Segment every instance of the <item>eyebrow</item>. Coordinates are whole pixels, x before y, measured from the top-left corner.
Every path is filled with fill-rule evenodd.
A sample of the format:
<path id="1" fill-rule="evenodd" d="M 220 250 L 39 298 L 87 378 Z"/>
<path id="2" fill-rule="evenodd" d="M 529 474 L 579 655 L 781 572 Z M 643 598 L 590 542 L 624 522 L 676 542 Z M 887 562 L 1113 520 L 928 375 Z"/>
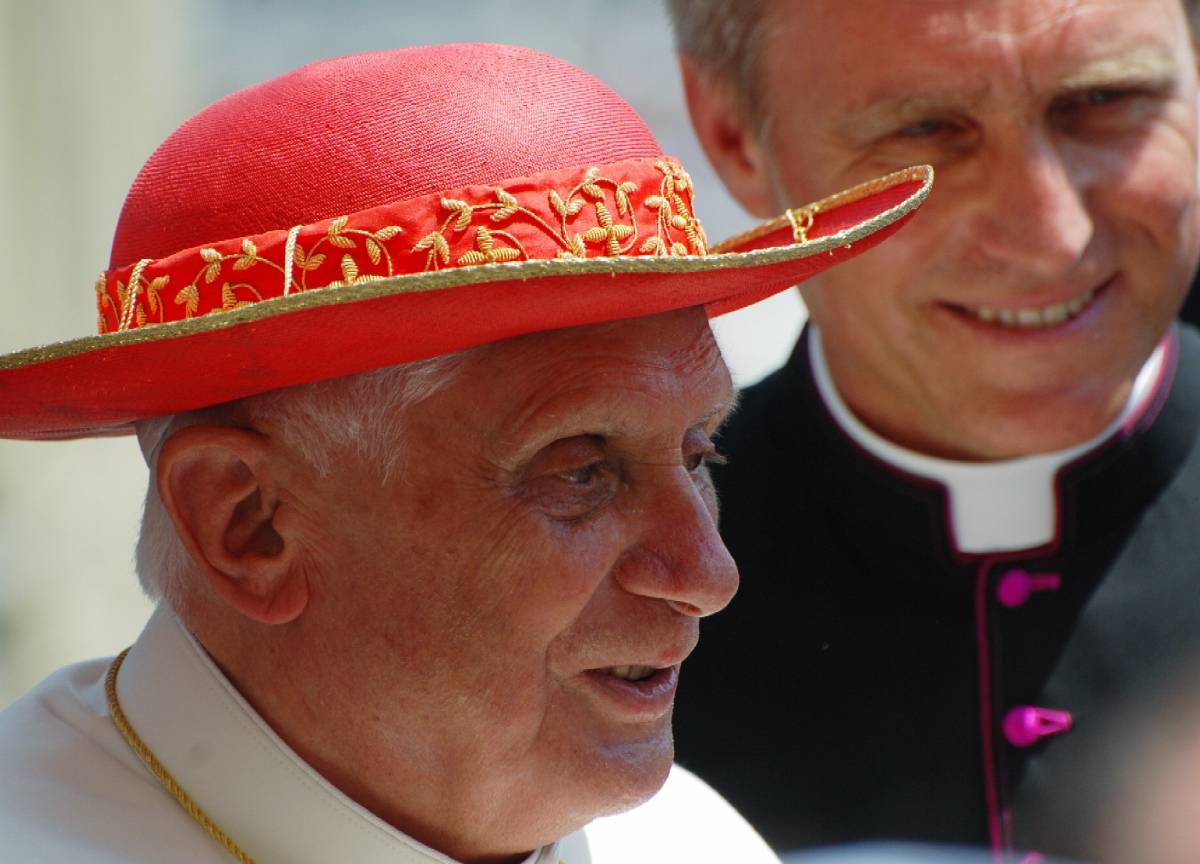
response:
<path id="1" fill-rule="evenodd" d="M 1153 88 L 1163 88 L 1173 83 L 1177 79 L 1176 65 L 1170 55 L 1156 46 L 1141 46 L 1123 54 L 1102 58 L 1086 64 L 1060 79 L 1059 88 L 1067 92 L 1073 92 L 1115 86 L 1141 86 Z"/>
<path id="2" fill-rule="evenodd" d="M 715 419 L 719 419 L 722 424 L 736 411 L 741 395 L 741 390 L 735 386 L 730 390 L 729 397 L 718 404 L 701 417 L 697 418 L 696 425 L 706 426 Z"/>

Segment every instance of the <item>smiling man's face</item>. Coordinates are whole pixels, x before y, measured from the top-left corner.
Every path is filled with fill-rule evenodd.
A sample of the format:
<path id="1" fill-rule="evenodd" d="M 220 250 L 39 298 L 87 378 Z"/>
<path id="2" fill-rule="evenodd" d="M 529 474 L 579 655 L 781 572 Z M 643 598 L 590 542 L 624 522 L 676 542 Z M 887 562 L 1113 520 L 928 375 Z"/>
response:
<path id="1" fill-rule="evenodd" d="M 736 589 L 737 572 L 716 531 L 716 503 L 705 463 L 715 455 L 711 438 L 733 400 L 730 378 L 701 309 L 517 338 L 471 352 L 453 379 L 410 413 L 395 475 L 382 490 L 370 471 L 339 470 L 320 496 L 325 538 L 321 555 L 331 566 L 315 578 L 311 610 L 325 629 L 321 680 L 338 682 L 325 696 L 345 721 L 345 754 L 334 762 L 336 781 L 369 806 L 384 795 L 355 785 L 366 777 L 424 778 L 408 799 L 427 813 L 380 813 L 397 825 L 468 821 L 454 851 L 465 860 L 481 850 L 520 852 L 563 835 L 602 813 L 624 809 L 657 791 L 672 762 L 671 712 L 679 666 L 697 642 L 699 617 L 721 610 Z"/>
<path id="2" fill-rule="evenodd" d="M 1161 338 L 1182 301 L 1198 255 L 1195 63 L 1180 0 L 776 0 L 764 45 L 763 82 L 770 121 L 762 139 L 777 204 L 795 205 L 901 166 L 928 162 L 937 168 L 936 188 L 918 218 L 892 242 L 805 285 L 804 298 L 822 333 L 832 373 L 847 402 L 870 426 L 904 445 L 939 455 L 988 459 L 1049 450 L 1074 444 L 1100 432 L 1122 408 L 1136 373 Z"/>

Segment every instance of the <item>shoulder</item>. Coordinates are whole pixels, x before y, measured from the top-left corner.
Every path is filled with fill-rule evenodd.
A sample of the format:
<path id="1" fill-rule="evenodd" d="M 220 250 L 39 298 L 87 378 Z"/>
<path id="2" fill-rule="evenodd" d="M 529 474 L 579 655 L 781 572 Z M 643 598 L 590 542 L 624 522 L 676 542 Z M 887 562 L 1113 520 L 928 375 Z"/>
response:
<path id="1" fill-rule="evenodd" d="M 673 861 L 685 861 L 691 864 L 778 864 L 779 859 L 749 824 L 714 790 L 693 774 L 676 764 L 661 790 L 650 800 L 628 812 L 595 820 L 566 842 L 562 859 L 569 864 L 660 864 Z M 572 840 L 587 847 L 584 854 L 569 854 Z"/>
<path id="2" fill-rule="evenodd" d="M 57 863 L 89 861 L 95 864 L 179 859 L 172 853 L 193 848 L 191 821 L 158 786 L 112 725 L 103 686 L 110 659 L 101 659 L 66 667 L 53 674 L 0 713 L 0 826 L 0 860 Z"/>
<path id="3" fill-rule="evenodd" d="M 111 762 L 120 740 L 109 719 L 104 689 L 104 679 L 110 660 L 100 659 L 77 664 L 58 670 L 0 713 L 0 760 L 8 769 L 0 775 L 0 802 L 26 782 L 40 783 L 59 774 L 63 767 L 85 765 L 94 761 Z"/>

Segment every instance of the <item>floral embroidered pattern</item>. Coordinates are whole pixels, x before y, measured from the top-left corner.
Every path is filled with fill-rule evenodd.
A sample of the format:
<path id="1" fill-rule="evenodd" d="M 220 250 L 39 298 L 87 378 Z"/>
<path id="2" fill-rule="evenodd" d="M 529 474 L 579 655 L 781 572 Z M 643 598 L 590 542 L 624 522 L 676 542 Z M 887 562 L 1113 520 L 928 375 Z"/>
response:
<path id="1" fill-rule="evenodd" d="M 351 286 L 398 276 L 458 267 L 505 264 L 534 260 L 635 256 L 707 255 L 707 242 L 692 209 L 693 184 L 683 168 L 665 159 L 642 159 L 582 171 L 560 171 L 489 187 L 471 187 L 443 196 L 426 196 L 292 229 L 214 243 L 159 261 L 144 262 L 103 275 L 96 286 L 100 333 L 232 311 L 286 293 Z"/>
<path id="2" fill-rule="evenodd" d="M 452 235 L 474 228 L 475 247 L 453 258 L 453 267 L 529 259 L 527 250 L 512 232 L 475 223 L 483 219 L 497 227 L 519 220 L 535 228 L 558 246 L 556 258 L 587 258 L 591 247 L 599 254 L 612 257 L 630 254 L 640 235 L 630 196 L 638 190 L 638 183 L 601 177 L 599 168 L 589 168 L 580 182 L 564 194 L 550 188 L 546 198 L 558 224 L 552 224 L 502 188 L 494 189 L 495 201 L 472 204 L 460 199 L 442 198 L 440 207 L 448 212 L 438 228 L 418 241 L 412 251 L 425 253 L 425 271 L 452 265 Z M 636 254 L 667 255 L 707 254 L 704 234 L 682 194 L 692 194 L 691 180 L 681 167 L 659 159 L 654 167 L 663 174 L 659 193 L 646 197 L 644 206 L 657 212 L 656 233 L 641 244 Z M 595 224 L 578 231 L 576 225 L 579 216 L 590 207 Z M 674 231 L 682 231 L 686 242 L 668 239 Z"/>
<path id="3" fill-rule="evenodd" d="M 694 188 L 689 176 L 680 166 L 661 160 L 656 163 L 656 168 L 664 174 L 659 195 L 652 195 L 646 199 L 646 206 L 658 212 L 658 232 L 656 236 L 649 238 L 639 251 L 643 254 L 707 255 L 707 241 L 702 228 L 692 212 L 690 204 L 690 197 Z M 683 231 L 688 243 L 670 241 L 672 229 Z M 684 199 L 683 194 L 689 195 L 689 200 Z"/>

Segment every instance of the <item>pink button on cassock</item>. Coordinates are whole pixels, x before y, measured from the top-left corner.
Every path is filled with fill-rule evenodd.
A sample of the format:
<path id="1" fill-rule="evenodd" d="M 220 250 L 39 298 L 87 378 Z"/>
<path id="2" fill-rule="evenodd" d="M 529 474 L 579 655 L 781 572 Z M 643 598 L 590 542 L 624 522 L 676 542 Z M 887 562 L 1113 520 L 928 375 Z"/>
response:
<path id="1" fill-rule="evenodd" d="M 1057 591 L 1061 586 L 1061 579 L 1058 574 L 1048 573 L 1032 573 L 1019 569 L 1013 569 L 1004 574 L 997 586 L 997 596 L 1000 603 L 1009 608 L 1015 608 L 1024 604 L 1035 591 Z"/>
<path id="2" fill-rule="evenodd" d="M 1042 738 L 1063 733 L 1071 729 L 1073 721 L 1070 712 L 1031 706 L 1016 706 L 1007 713 L 1002 724 L 1002 730 L 1009 743 L 1016 747 L 1023 748 L 1031 746 Z"/>

